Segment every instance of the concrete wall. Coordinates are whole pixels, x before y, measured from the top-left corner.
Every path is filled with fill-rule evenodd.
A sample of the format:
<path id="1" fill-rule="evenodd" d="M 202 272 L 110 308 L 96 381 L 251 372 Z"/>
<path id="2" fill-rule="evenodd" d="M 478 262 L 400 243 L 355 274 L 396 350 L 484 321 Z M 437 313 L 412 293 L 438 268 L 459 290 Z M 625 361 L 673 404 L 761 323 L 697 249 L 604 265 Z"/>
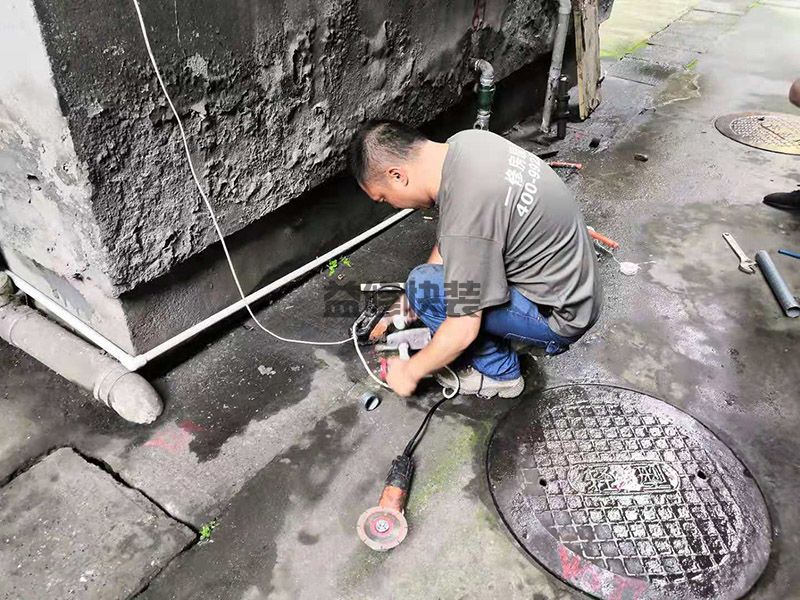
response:
<path id="1" fill-rule="evenodd" d="M 93 215 L 92 202 L 93 189 L 89 179 L 88 165 L 77 156 L 68 121 L 65 117 L 54 84 L 53 75 L 33 5 L 30 0 L 4 0 L 0 5 L 0 245 L 8 265 L 39 289 L 44 290 L 74 313 L 82 315 L 100 328 L 118 331 L 118 343 L 130 346 L 123 307 L 113 299 L 114 287 L 109 276 L 110 264 L 102 242 L 101 230 Z"/>
<path id="2" fill-rule="evenodd" d="M 345 148 L 355 125 L 367 117 L 390 116 L 420 125 L 460 100 L 475 82 L 466 58 L 477 54 L 491 60 L 501 78 L 548 52 L 556 3 L 543 0 L 415 0 L 407 2 L 338 0 L 145 0 L 142 7 L 155 53 L 189 135 L 195 160 L 226 234 L 272 218 L 276 210 L 341 172 Z M 140 351 L 196 321 L 231 296 L 227 278 L 225 292 L 200 305 L 178 301 L 145 336 L 137 330 L 149 326 L 123 300 L 158 293 L 151 282 L 164 277 L 168 287 L 174 269 L 215 242 L 213 230 L 190 179 L 174 119 L 161 94 L 146 55 L 132 0 L 34 0 L 35 12 L 25 0 L 6 0 L 0 11 L 4 26 L 27 28 L 21 39 L 2 39 L 0 118 L 14 125 L 0 140 L 1 199 L 8 207 L 0 218 L 3 252 L 14 268 L 26 261 L 30 277 L 121 346 Z M 283 228 L 283 235 L 297 235 L 293 256 L 276 257 L 276 263 L 287 264 L 357 233 L 332 219 L 333 227 Z M 346 224 L 362 228 L 384 214 L 367 207 Z M 7 58 L 25 53 L 36 63 L 29 73 Z M 249 267 L 252 282 L 273 269 L 268 260 Z M 211 294 L 206 282 L 191 295 Z"/>

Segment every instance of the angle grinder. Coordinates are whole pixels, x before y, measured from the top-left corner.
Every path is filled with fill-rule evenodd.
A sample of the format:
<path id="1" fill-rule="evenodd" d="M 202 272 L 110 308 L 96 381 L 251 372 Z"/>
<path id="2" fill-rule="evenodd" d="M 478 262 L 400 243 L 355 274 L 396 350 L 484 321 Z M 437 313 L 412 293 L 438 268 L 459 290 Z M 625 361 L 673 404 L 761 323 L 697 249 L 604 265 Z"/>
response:
<path id="1" fill-rule="evenodd" d="M 402 454 L 397 456 L 392 462 L 377 506 L 372 507 L 363 512 L 357 521 L 357 532 L 361 540 L 371 549 L 379 551 L 387 551 L 399 545 L 407 537 L 408 525 L 404 512 L 409 493 L 414 471 L 413 453 L 422 437 L 435 411 L 453 396 L 445 396 L 431 407 L 414 435 L 409 441 Z"/>
<path id="2" fill-rule="evenodd" d="M 363 512 L 357 522 L 357 532 L 362 541 L 373 550 L 382 551 L 390 550 L 400 544 L 406 537 L 408 530 L 408 524 L 403 514 L 414 470 L 414 464 L 411 456 L 399 455 L 393 461 L 377 506 L 372 507 Z"/>

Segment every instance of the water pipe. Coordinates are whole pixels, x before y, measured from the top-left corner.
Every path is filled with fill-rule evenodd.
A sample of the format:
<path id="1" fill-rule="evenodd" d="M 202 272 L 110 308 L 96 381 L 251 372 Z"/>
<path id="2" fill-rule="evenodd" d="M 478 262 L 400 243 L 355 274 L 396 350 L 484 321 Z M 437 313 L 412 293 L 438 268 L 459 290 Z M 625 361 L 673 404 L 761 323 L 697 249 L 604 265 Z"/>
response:
<path id="1" fill-rule="evenodd" d="M 794 296 L 783 278 L 780 274 L 767 251 L 761 250 L 756 253 L 755 258 L 756 262 L 787 317 L 794 318 L 800 316 L 800 304 Z"/>
<path id="2" fill-rule="evenodd" d="M 18 275 L 10 271 L 5 272 L 19 289 L 83 337 L 104 350 L 118 361 L 128 370 L 135 371 L 151 361 L 194 337 L 215 324 L 295 280 L 327 263 L 330 259 L 339 257 L 348 251 L 412 213 L 413 209 L 405 209 L 398 212 L 364 232 L 267 285 L 251 293 L 245 297 L 174 336 L 141 355 L 132 355 L 123 350 L 75 316 L 54 300 L 37 289 Z"/>
<path id="3" fill-rule="evenodd" d="M 552 114 L 554 106 L 558 83 L 561 75 L 564 53 L 569 26 L 569 19 L 572 9 L 570 0 L 559 0 L 558 17 L 556 30 L 552 53 L 551 64 L 549 72 L 541 128 L 542 133 L 549 134 Z"/>
<path id="4" fill-rule="evenodd" d="M 491 64 L 487 61 L 483 59 L 472 59 L 474 70 L 480 72 L 480 76 L 477 91 L 477 115 L 473 126 L 475 129 L 488 130 L 491 111 L 495 89 L 494 78 L 494 70 Z"/>
<path id="5" fill-rule="evenodd" d="M 111 357 L 33 309 L 18 302 L 15 297 L 5 294 L 0 299 L 0 337 L 28 354 L 66 379 L 92 392 L 94 397 L 128 421 L 140 424 L 151 423 L 162 413 L 163 405 L 159 395 L 143 377 L 130 371 Z"/>

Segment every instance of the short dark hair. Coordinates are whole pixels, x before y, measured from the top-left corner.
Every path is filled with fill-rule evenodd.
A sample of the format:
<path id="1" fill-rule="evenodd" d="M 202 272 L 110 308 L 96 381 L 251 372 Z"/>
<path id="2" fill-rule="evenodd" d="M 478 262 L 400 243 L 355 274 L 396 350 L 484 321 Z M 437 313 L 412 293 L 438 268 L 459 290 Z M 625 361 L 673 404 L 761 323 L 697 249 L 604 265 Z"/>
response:
<path id="1" fill-rule="evenodd" d="M 352 174 L 360 184 L 364 184 L 380 171 L 387 161 L 394 159 L 404 160 L 409 158 L 427 138 L 415 128 L 393 120 L 369 120 L 361 126 L 351 141 L 349 149 L 349 163 Z"/>

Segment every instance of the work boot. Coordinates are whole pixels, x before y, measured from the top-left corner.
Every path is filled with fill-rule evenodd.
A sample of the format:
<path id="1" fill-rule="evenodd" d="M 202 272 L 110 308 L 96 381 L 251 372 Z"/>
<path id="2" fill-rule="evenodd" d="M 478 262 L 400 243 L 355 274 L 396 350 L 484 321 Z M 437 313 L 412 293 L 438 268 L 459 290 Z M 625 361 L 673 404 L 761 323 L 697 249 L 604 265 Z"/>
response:
<path id="1" fill-rule="evenodd" d="M 796 190 L 791 192 L 775 193 L 769 194 L 764 197 L 763 203 L 769 206 L 780 209 L 790 211 L 800 211 L 800 190 Z"/>
<path id="2" fill-rule="evenodd" d="M 443 369 L 434 374 L 436 379 L 443 388 L 450 389 L 458 388 L 458 393 L 466 395 L 477 395 L 484 398 L 491 398 L 498 394 L 501 398 L 513 398 L 519 396 L 524 388 L 524 380 L 522 376 L 512 380 L 504 381 L 493 379 L 483 374 L 470 366 L 458 370 L 455 374 L 458 378 L 458 383 L 454 380 L 453 370 Z"/>

